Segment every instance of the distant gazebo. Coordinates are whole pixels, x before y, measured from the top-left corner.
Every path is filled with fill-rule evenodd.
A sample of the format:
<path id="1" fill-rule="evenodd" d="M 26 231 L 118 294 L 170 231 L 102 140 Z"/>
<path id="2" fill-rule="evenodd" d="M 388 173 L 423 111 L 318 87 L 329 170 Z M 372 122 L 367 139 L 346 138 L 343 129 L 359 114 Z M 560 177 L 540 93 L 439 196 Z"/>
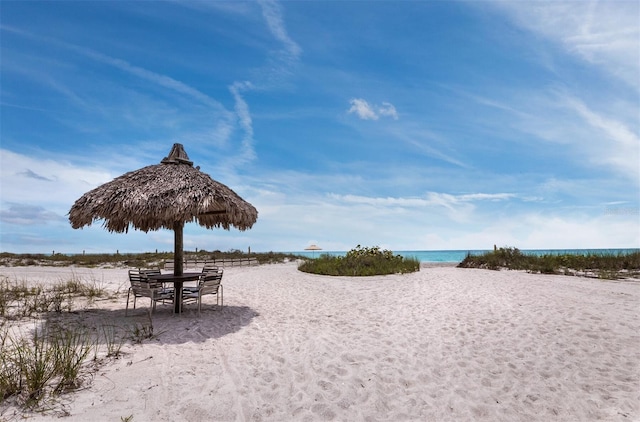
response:
<path id="1" fill-rule="evenodd" d="M 315 257 L 315 251 L 318 251 L 323 249 L 315 244 L 312 244 L 305 248 L 305 250 L 312 251 L 314 251 L 313 252 L 312 256 Z"/>

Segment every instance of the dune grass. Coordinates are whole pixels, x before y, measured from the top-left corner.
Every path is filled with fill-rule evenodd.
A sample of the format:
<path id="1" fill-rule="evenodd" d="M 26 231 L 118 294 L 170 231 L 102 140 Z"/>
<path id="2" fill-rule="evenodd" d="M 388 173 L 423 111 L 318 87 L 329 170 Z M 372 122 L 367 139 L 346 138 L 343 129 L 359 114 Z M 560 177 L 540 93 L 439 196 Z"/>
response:
<path id="1" fill-rule="evenodd" d="M 38 313 L 71 311 L 74 301 L 81 296 L 90 302 L 98 298 L 107 297 L 110 293 L 96 280 L 84 281 L 75 276 L 59 283 L 47 285 L 38 283 L 28 284 L 23 281 L 11 281 L 8 277 L 0 275 L 0 318 L 9 319 L 15 319 L 33 316 Z"/>
<path id="2" fill-rule="evenodd" d="M 414 258 L 404 258 L 399 255 L 394 255 L 390 250 L 382 250 L 378 247 L 362 247 L 359 245 L 350 251 L 343 257 L 324 254 L 320 255 L 317 259 L 307 259 L 297 268 L 301 271 L 316 274 L 338 276 L 368 276 L 415 272 L 420 270 L 420 261 Z"/>
<path id="3" fill-rule="evenodd" d="M 122 354 L 121 349 L 127 340 L 136 343 L 134 328 L 103 326 L 101 332 L 77 325 L 63 326 L 35 326 L 31 334 L 19 334 L 12 331 L 12 327 L 5 324 L 0 330 L 0 345 L 2 349 L 0 356 L 0 410 L 5 402 L 13 399 L 14 403 L 26 409 L 37 410 L 44 410 L 43 404 L 50 405 L 56 397 L 79 388 L 83 385 L 89 374 L 97 369 L 104 362 L 104 358 L 116 359 Z M 99 345 L 104 342 L 105 348 Z"/>
<path id="4" fill-rule="evenodd" d="M 578 275 L 609 279 L 632 278 L 640 276 L 640 251 L 612 254 L 602 253 L 570 254 L 548 254 L 540 255 L 526 254 L 513 247 L 504 247 L 493 251 L 477 255 L 468 254 L 458 267 L 465 268 L 482 268 L 496 270 L 502 269 L 523 270 L 534 273 L 574 275 Z"/>
<path id="5" fill-rule="evenodd" d="M 57 396 L 81 387 L 88 375 L 107 359 L 116 359 L 122 354 L 121 349 L 125 343 L 138 344 L 155 336 L 150 315 L 148 323 L 135 322 L 126 326 L 103 325 L 96 328 L 69 322 L 63 314 L 75 312 L 76 303 L 90 304 L 97 298 L 108 298 L 111 294 L 93 280 L 84 281 L 74 276 L 69 280 L 52 285 L 14 281 L 5 276 L 0 277 L 0 410 L 10 402 L 24 408 L 39 411 L 48 410 Z M 56 318 L 57 322 L 40 323 L 52 314 L 61 314 L 62 320 Z M 24 330 L 25 322 L 34 321 L 34 329 Z"/>

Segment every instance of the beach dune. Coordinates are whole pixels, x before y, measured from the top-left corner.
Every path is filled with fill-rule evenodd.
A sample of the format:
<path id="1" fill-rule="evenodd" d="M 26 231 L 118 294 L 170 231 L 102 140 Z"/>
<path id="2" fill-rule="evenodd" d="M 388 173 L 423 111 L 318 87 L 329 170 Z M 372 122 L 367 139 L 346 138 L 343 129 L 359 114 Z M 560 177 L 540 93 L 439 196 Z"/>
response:
<path id="1" fill-rule="evenodd" d="M 200 318 L 193 304 L 180 316 L 173 315 L 171 306 L 159 306 L 152 317 L 154 338 L 140 344 L 123 346 L 124 356 L 102 365 L 81 390 L 65 395 L 60 405 L 68 414 L 65 421 L 116 420 L 133 416 L 132 421 L 399 421 L 640 421 L 640 282 L 604 281 L 584 278 L 458 268 L 451 266 L 424 267 L 419 273 L 361 278 L 318 276 L 299 272 L 294 263 L 225 269 L 223 310 L 215 307 L 215 298 L 205 298 Z M 116 300 L 99 301 L 73 317 L 124 324 L 148 321 L 146 300 L 139 300 L 137 309 L 124 318 L 127 270 L 31 267 L 0 268 L 0 275 L 31 282 L 56 282 L 72 276 L 95 281 L 120 294 Z M 19 419 L 16 409 L 4 409 L 0 419 Z M 54 413 L 28 415 L 35 421 L 50 420 Z"/>

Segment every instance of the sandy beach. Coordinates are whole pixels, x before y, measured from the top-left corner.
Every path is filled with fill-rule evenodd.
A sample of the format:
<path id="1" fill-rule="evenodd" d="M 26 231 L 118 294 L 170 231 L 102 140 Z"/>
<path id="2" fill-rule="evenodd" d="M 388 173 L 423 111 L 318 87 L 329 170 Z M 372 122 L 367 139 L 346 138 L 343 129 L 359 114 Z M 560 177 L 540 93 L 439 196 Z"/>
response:
<path id="1" fill-rule="evenodd" d="M 159 306 L 152 317 L 155 337 L 140 344 L 125 344 L 123 357 L 109 361 L 88 379 L 83 389 L 64 396 L 61 402 L 66 412 L 65 421 L 119 421 L 130 416 L 135 421 L 640 421 L 640 282 L 614 281 L 437 266 L 423 267 L 419 273 L 361 278 L 315 276 L 297 271 L 295 263 L 227 268 L 224 275 L 224 309 L 217 308 L 213 296 L 205 299 L 201 317 L 192 303 L 182 315 L 173 315 L 171 306 Z M 31 282 L 58 282 L 74 277 L 95 282 L 119 293 L 116 299 L 100 300 L 72 317 L 123 325 L 147 321 L 147 300 L 141 299 L 135 311 L 124 317 L 128 281 L 125 269 L 97 269 L 34 267 L 4 267 L 0 274 L 15 280 Z M 1 408 L 0 420 L 23 420 L 15 408 Z M 23 415 L 34 421 L 57 420 L 57 413 Z"/>

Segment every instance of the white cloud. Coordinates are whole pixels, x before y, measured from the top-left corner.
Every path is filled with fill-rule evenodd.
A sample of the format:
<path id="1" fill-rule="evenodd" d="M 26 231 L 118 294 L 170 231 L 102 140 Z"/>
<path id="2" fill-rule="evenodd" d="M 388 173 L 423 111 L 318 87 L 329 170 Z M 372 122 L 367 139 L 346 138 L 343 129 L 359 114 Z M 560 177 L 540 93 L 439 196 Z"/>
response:
<path id="1" fill-rule="evenodd" d="M 440 205 L 448 207 L 455 204 L 465 203 L 482 200 L 497 201 L 512 199 L 516 197 L 516 194 L 505 193 L 489 194 L 485 193 L 481 193 L 457 195 L 434 192 L 428 192 L 425 198 L 370 197 L 354 195 L 346 195 L 328 194 L 331 198 L 349 203 L 353 203 L 375 205 L 381 205 L 419 207 Z"/>
<path id="2" fill-rule="evenodd" d="M 262 219 L 250 233 L 257 238 L 273 237 L 269 247 L 282 250 L 301 250 L 311 237 L 326 250 L 348 250 L 358 244 L 370 246 L 386 245 L 393 250 L 456 249 L 491 249 L 493 245 L 518 247 L 522 249 L 632 247 L 640 242 L 637 215 L 606 214 L 605 209 L 585 210 L 555 208 L 550 210 L 532 211 L 530 207 L 508 207 L 520 195 L 509 193 L 484 193 L 456 194 L 431 192 L 422 197 L 369 197 L 360 195 L 318 194 L 301 192 L 294 195 L 270 194 L 256 198 L 254 203 L 261 212 Z M 259 241 L 254 241 L 256 251 Z"/>
<path id="3" fill-rule="evenodd" d="M 379 107 L 378 112 L 381 116 L 386 116 L 391 117 L 395 120 L 398 120 L 398 116 L 397 112 L 395 108 L 392 104 L 387 102 L 383 102 L 381 106 Z"/>
<path id="4" fill-rule="evenodd" d="M 185 229 L 185 245 L 191 249 L 224 250 L 235 248 L 245 250 L 249 245 L 253 251 L 269 251 L 302 250 L 312 240 L 327 250 L 349 250 L 357 245 L 380 246 L 393 250 L 456 249 L 489 249 L 495 244 L 499 246 L 515 246 L 523 249 L 549 248 L 633 247 L 640 243 L 637 213 L 607 212 L 606 203 L 599 208 L 582 210 L 557 208 L 532 212 L 531 207 L 516 207 L 523 199 L 519 193 L 497 192 L 493 193 L 479 192 L 464 193 L 430 192 L 418 197 L 325 194 L 321 186 L 341 186 L 339 175 L 334 182 L 321 175 L 284 172 L 276 175 L 262 174 L 262 179 L 246 180 L 241 195 L 258 209 L 260 216 L 257 224 L 248 232 L 216 230 L 210 231 L 189 223 Z M 144 233 L 133 231 L 126 235 L 109 234 L 98 225 L 75 231 L 63 220 L 73 202 L 86 191 L 113 178 L 112 172 L 92 167 L 81 168 L 63 161 L 27 157 L 0 149 L 2 185 L 2 249 L 17 252 L 39 252 L 50 250 L 79 253 L 84 249 L 93 252 L 172 250 L 172 234 L 168 231 Z M 21 224 L 43 219 L 50 224 L 34 226 Z M 636 209 L 633 201 L 623 209 Z"/>
<path id="5" fill-rule="evenodd" d="M 373 207 L 378 209 L 383 213 L 387 212 L 391 214 L 401 212 L 406 212 L 411 213 L 421 209 L 437 214 L 443 218 L 459 222 L 469 222 L 476 207 L 474 203 L 481 201 L 504 201 L 518 197 L 514 194 L 506 193 L 489 194 L 481 193 L 457 195 L 437 192 L 429 192 L 423 197 L 412 197 L 408 198 L 388 197 L 370 197 L 354 195 L 345 195 L 329 194 L 328 197 L 340 203 Z"/>
<path id="6" fill-rule="evenodd" d="M 622 219 L 606 218 L 602 216 L 590 216 L 574 214 L 556 215 L 528 212 L 509 216 L 498 221 L 490 221 L 485 224 L 467 225 L 461 230 L 432 228 L 428 230 L 413 231 L 430 247 L 415 245 L 416 249 L 456 250 L 491 249 L 493 245 L 517 247 L 521 249 L 587 249 L 610 248 L 636 248 L 640 242 L 640 226 L 632 218 Z"/>
<path id="7" fill-rule="evenodd" d="M 357 114 L 361 119 L 366 120 L 377 120 L 378 116 L 368 102 L 362 99 L 350 99 L 351 106 L 348 112 Z"/>
<path id="8" fill-rule="evenodd" d="M 113 179 L 117 176 L 104 169 L 89 167 L 76 167 L 67 162 L 59 161 L 52 159 L 39 159 L 12 152 L 4 149 L 0 149 L 0 161 L 2 165 L 0 172 L 2 192 L 1 200 L 3 205 L 14 204 L 37 206 L 42 206 L 47 209 L 63 215 L 67 213 L 73 203 L 77 199 L 85 192 Z M 32 176 L 37 173 L 37 177 Z"/>
<path id="9" fill-rule="evenodd" d="M 398 120 L 398 114 L 394 105 L 384 101 L 381 106 L 371 105 L 365 99 L 355 98 L 350 100 L 351 107 L 349 108 L 348 113 L 355 113 L 360 119 L 367 120 L 378 120 L 380 116 L 389 117 L 393 118 L 394 120 Z"/>

